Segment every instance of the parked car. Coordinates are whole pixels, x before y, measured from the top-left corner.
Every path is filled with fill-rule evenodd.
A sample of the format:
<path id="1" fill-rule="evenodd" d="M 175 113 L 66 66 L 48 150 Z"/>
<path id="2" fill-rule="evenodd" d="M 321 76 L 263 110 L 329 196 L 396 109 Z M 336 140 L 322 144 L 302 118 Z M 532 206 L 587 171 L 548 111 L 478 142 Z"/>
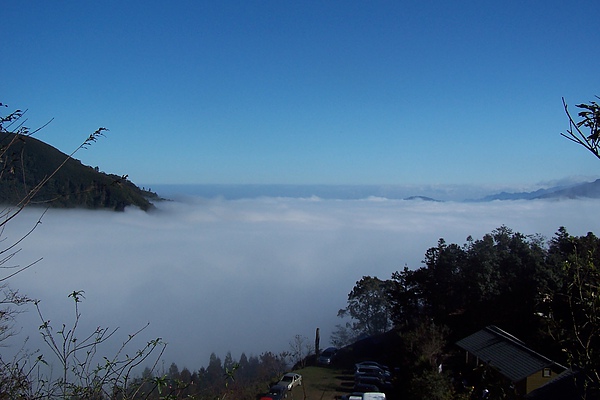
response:
<path id="1" fill-rule="evenodd" d="M 387 366 L 374 361 L 365 361 L 355 364 L 355 367 L 357 371 L 360 367 L 367 366 L 372 366 L 380 368 L 386 376 L 387 379 L 391 378 L 391 372 L 389 368 Z"/>
<path id="2" fill-rule="evenodd" d="M 386 379 L 386 375 L 384 371 L 378 367 L 374 366 L 370 366 L 359 366 L 356 370 L 354 376 L 355 376 L 355 380 L 365 376 L 376 377 L 383 381 L 387 380 Z"/>
<path id="3" fill-rule="evenodd" d="M 387 398 L 386 397 L 385 393 L 379 392 L 366 392 L 368 393 L 364 393 L 362 397 L 362 400 L 384 400 Z"/>
<path id="4" fill-rule="evenodd" d="M 374 391 L 385 391 L 391 389 L 392 385 L 390 381 L 383 380 L 379 377 L 375 376 L 361 376 L 355 379 L 355 389 L 358 384 L 365 384 L 374 386 L 378 388 L 378 390 L 371 390 Z"/>
<path id="5" fill-rule="evenodd" d="M 286 386 L 280 385 L 276 384 L 278 385 L 274 385 L 270 388 L 269 393 L 260 397 L 260 400 L 279 400 L 287 398 L 287 394 L 288 390 Z"/>
<path id="6" fill-rule="evenodd" d="M 288 390 L 292 390 L 294 386 L 298 386 L 302 384 L 302 377 L 300 374 L 292 373 L 285 373 L 280 380 L 277 384 L 277 385 L 281 385 L 287 387 Z"/>
<path id="7" fill-rule="evenodd" d="M 358 368 L 358 366 L 376 366 L 382 369 L 383 370 L 389 370 L 388 366 L 381 364 L 375 361 L 363 361 L 356 364 L 355 365 L 356 368 Z"/>
<path id="8" fill-rule="evenodd" d="M 338 350 L 337 348 L 333 347 L 329 347 L 323 351 L 317 360 L 318 364 L 325 365 L 330 365 L 334 357 Z"/>
<path id="9" fill-rule="evenodd" d="M 362 393 L 369 392 L 380 392 L 380 389 L 376 385 L 364 383 L 355 383 L 353 390 L 353 391 Z"/>

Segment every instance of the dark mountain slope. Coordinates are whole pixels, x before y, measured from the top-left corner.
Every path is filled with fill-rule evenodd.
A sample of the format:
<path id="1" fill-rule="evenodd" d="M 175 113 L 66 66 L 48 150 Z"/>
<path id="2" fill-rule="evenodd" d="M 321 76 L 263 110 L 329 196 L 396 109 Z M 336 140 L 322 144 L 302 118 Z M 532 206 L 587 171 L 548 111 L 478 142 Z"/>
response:
<path id="1" fill-rule="evenodd" d="M 503 192 L 487 196 L 477 200 L 466 200 L 469 201 L 473 201 L 482 202 L 498 200 L 530 200 L 537 199 L 586 198 L 600 198 L 600 179 L 595 181 L 565 186 L 558 186 L 546 189 L 541 189 L 531 192 L 525 192 L 511 193 Z"/>
<path id="2" fill-rule="evenodd" d="M 142 190 L 128 180 L 118 176 L 103 173 L 74 159 L 70 159 L 52 176 L 53 172 L 69 157 L 65 154 L 43 142 L 30 136 L 22 136 L 8 147 L 15 135 L 10 133 L 0 133 L 0 148 L 4 153 L 0 161 L 0 204 L 16 205 L 33 189 L 46 178 L 51 177 L 31 199 L 31 205 L 40 204 L 53 207 L 66 208 L 110 209 L 121 211 L 127 206 L 133 205 L 143 210 L 150 210 L 153 206 L 149 199 L 157 196 L 155 194 Z"/>
<path id="3" fill-rule="evenodd" d="M 476 201 L 482 202 L 498 200 L 531 200 L 545 195 L 550 196 L 555 192 L 562 189 L 562 187 L 554 187 L 556 188 L 545 189 L 541 189 L 531 192 L 519 192 L 515 193 L 503 192 L 486 196 Z"/>
<path id="4" fill-rule="evenodd" d="M 538 196 L 537 198 L 600 198 L 600 179 L 593 182 L 585 183 L 556 191 Z"/>

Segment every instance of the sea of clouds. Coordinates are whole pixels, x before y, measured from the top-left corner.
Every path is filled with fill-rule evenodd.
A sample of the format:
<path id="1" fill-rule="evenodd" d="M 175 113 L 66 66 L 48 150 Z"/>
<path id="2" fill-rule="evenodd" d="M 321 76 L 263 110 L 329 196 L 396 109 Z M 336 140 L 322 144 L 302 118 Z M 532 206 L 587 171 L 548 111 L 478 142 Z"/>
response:
<path id="1" fill-rule="evenodd" d="M 288 351 L 295 335 L 306 336 L 311 343 L 317 326 L 321 331 L 321 345 L 327 348 L 332 330 L 342 321 L 336 316 L 339 309 L 345 307 L 348 293 L 362 276 L 368 275 L 386 279 L 405 266 L 419 268 L 426 250 L 436 245 L 440 237 L 451 243 L 463 244 L 469 235 L 476 239 L 503 225 L 525 234 L 541 234 L 550 239 L 561 225 L 574 235 L 600 231 L 600 220 L 596 216 L 598 200 L 511 201 L 478 203 L 391 200 L 373 197 L 360 200 L 301 198 L 208 199 L 190 196 L 157 203 L 157 209 L 148 213 L 132 208 L 122 212 L 49 209 L 36 229 L 19 247 L 23 249 L 10 263 L 22 265 L 43 258 L 39 263 L 10 279 L 10 286 L 39 300 L 46 319 L 56 326 L 73 321 L 72 301 L 66 296 L 75 290 L 85 290 L 85 299 L 80 305 L 82 334 L 99 326 L 120 327 L 113 348 L 130 334 L 150 321 L 150 325 L 142 334 L 144 340 L 161 337 L 169 343 L 163 359 L 167 368 L 171 362 L 194 371 L 207 364 L 212 351 L 223 359 L 229 350 L 236 359 L 243 353 L 257 355 L 267 351 Z M 8 224 L 3 236 L 8 242 L 15 239 L 34 225 L 42 211 L 30 207 Z M 30 336 L 29 347 L 42 347 L 37 329 L 41 322 L 32 307 L 18 318 L 19 338 Z"/>

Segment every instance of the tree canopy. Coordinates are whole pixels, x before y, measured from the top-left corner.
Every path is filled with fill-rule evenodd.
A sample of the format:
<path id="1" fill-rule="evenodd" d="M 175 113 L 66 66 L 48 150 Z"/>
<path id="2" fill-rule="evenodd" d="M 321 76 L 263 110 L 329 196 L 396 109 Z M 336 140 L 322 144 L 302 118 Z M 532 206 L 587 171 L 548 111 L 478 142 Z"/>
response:
<path id="1" fill-rule="evenodd" d="M 464 244 L 448 243 L 443 239 L 426 251 L 422 267 L 413 269 L 407 267 L 392 274 L 391 279 L 386 281 L 368 275 L 358 281 L 348 297 L 348 307 L 339 311 L 339 316 L 350 316 L 353 322 L 337 329 L 332 338 L 341 342 L 345 339 L 351 341 L 361 336 L 377 335 L 392 327 L 402 338 L 405 359 L 413 360 L 411 365 L 420 371 L 407 376 L 409 380 L 417 376 L 424 376 L 437 369 L 436 365 L 452 348 L 451 344 L 489 325 L 495 325 L 524 341 L 531 348 L 563 365 L 574 367 L 582 371 L 591 390 L 597 390 L 600 380 L 600 316 L 600 240 L 592 233 L 579 237 L 570 235 L 564 227 L 560 227 L 552 239 L 547 240 L 539 235 L 525 235 L 502 225 L 479 239 L 467 238 Z"/>
<path id="2" fill-rule="evenodd" d="M 350 317 L 352 321 L 346 324 L 346 326 L 338 325 L 338 329 L 334 334 L 336 345 L 343 345 L 362 337 L 366 337 L 384 333 L 391 327 L 391 313 L 390 304 L 387 298 L 390 282 L 381 280 L 377 277 L 363 276 L 356 284 L 348 296 L 347 303 L 347 307 L 338 311 L 338 317 Z"/>

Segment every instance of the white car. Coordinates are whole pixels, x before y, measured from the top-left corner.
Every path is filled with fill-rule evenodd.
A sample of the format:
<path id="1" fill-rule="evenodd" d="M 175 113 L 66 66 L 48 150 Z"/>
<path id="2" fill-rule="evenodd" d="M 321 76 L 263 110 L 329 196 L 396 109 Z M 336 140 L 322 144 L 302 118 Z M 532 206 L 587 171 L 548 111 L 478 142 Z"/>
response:
<path id="1" fill-rule="evenodd" d="M 298 386 L 302 384 L 302 377 L 300 374 L 292 373 L 285 373 L 280 380 L 277 384 L 277 385 L 281 385 L 287 387 L 288 390 L 292 390 L 293 387 Z"/>
<path id="2" fill-rule="evenodd" d="M 362 400 L 385 400 L 386 398 L 385 393 L 379 392 L 366 392 L 368 393 L 364 393 L 362 397 Z"/>

